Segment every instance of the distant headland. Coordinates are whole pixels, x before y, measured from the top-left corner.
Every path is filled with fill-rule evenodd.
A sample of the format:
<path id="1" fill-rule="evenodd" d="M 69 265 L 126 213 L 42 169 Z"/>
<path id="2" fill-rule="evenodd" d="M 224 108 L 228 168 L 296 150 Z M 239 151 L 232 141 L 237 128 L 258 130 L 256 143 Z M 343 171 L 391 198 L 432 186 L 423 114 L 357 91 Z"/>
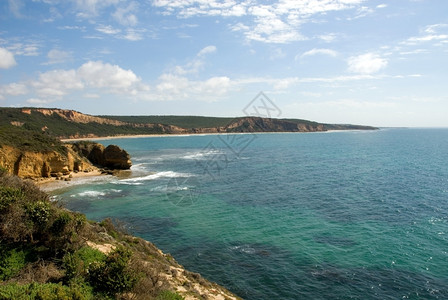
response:
<path id="1" fill-rule="evenodd" d="M 328 124 L 299 119 L 282 119 L 255 117 L 251 116 L 230 118 L 218 117 L 190 116 L 93 116 L 72 110 L 43 108 L 0 108 L 0 126 L 2 131 L 11 130 L 13 126 L 15 130 L 24 129 L 47 134 L 52 137 L 62 139 L 75 139 L 130 135 L 183 134 L 228 133 L 269 132 L 314 132 L 336 130 L 374 130 L 379 128 L 370 126 L 343 124 Z"/>

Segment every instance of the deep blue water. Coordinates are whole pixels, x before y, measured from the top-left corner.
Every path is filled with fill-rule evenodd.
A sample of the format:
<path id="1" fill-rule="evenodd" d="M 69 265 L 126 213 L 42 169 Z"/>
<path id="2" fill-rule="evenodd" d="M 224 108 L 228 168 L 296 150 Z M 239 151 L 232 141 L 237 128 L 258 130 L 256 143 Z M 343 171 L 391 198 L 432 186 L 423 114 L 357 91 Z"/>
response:
<path id="1" fill-rule="evenodd" d="M 290 133 L 276 134 L 134 138 L 100 142 L 118 144 L 131 154 L 134 165 L 129 178 L 104 178 L 55 192 L 67 208 L 80 211 L 96 221 L 110 216 L 126 223 L 132 233 L 153 242 L 165 252 L 169 252 L 185 267 L 221 284 L 245 299 L 448 299 L 448 129 L 383 129 L 385 130 L 320 133 Z"/>

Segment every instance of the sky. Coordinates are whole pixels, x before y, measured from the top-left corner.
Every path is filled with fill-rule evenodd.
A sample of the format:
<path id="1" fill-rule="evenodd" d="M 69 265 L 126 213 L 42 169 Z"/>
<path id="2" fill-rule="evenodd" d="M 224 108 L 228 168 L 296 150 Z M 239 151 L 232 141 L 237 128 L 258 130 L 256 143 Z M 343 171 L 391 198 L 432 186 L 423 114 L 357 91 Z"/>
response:
<path id="1" fill-rule="evenodd" d="M 330 123 L 346 123 L 383 126 L 448 127 L 448 0 L 280 0 L 276 1 L 248 0 L 141 0 L 0 0 L 0 107 L 46 107 L 70 109 L 93 115 L 193 115 L 233 117 L 247 115 L 286 118 L 298 118 Z"/>

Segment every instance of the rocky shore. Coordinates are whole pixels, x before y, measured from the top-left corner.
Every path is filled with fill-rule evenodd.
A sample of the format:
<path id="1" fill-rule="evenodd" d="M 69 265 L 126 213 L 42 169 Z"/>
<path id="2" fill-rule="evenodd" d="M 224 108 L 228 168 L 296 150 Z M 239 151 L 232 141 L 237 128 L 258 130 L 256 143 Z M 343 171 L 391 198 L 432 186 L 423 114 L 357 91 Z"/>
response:
<path id="1" fill-rule="evenodd" d="M 126 151 L 115 145 L 110 145 L 106 147 L 100 144 L 92 142 L 79 142 L 75 143 L 65 143 L 63 149 L 58 151 L 56 150 L 41 152 L 21 150 L 11 146 L 6 145 L 0 146 L 0 165 L 11 173 L 21 178 L 32 179 L 36 181 L 62 180 L 69 181 L 74 177 L 81 177 L 76 174 L 86 174 L 84 175 L 112 174 L 117 170 L 125 170 L 130 169 L 132 163 L 129 155 Z"/>

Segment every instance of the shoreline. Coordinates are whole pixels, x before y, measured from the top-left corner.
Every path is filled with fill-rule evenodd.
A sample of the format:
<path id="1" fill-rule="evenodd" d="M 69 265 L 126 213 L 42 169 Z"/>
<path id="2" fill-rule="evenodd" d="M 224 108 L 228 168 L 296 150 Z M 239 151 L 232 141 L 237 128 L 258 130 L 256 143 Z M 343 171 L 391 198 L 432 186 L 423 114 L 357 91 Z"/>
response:
<path id="1" fill-rule="evenodd" d="M 98 169 L 90 172 L 80 172 L 76 173 L 71 171 L 70 175 L 66 176 L 62 180 L 58 180 L 55 178 L 40 178 L 32 181 L 42 190 L 46 192 L 50 192 L 68 187 L 85 184 L 89 182 L 89 178 L 96 181 L 100 178 L 106 178 L 111 175 L 101 173 Z M 66 178 L 70 178 L 70 181 L 63 180 Z"/>
<path id="2" fill-rule="evenodd" d="M 378 131 L 376 130 L 354 129 L 350 129 L 346 130 L 333 130 L 319 131 L 297 132 L 287 132 L 283 131 L 279 132 L 237 132 L 205 133 L 196 133 L 174 134 L 149 134 L 127 135 L 108 136 L 100 137 L 71 138 L 59 139 L 63 142 L 91 141 L 104 140 L 124 139 L 137 138 L 147 138 L 174 137 L 179 137 L 202 136 L 218 135 L 241 134 L 241 135 L 248 134 L 293 134 L 316 133 L 323 133 L 346 132 L 365 132 Z"/>

